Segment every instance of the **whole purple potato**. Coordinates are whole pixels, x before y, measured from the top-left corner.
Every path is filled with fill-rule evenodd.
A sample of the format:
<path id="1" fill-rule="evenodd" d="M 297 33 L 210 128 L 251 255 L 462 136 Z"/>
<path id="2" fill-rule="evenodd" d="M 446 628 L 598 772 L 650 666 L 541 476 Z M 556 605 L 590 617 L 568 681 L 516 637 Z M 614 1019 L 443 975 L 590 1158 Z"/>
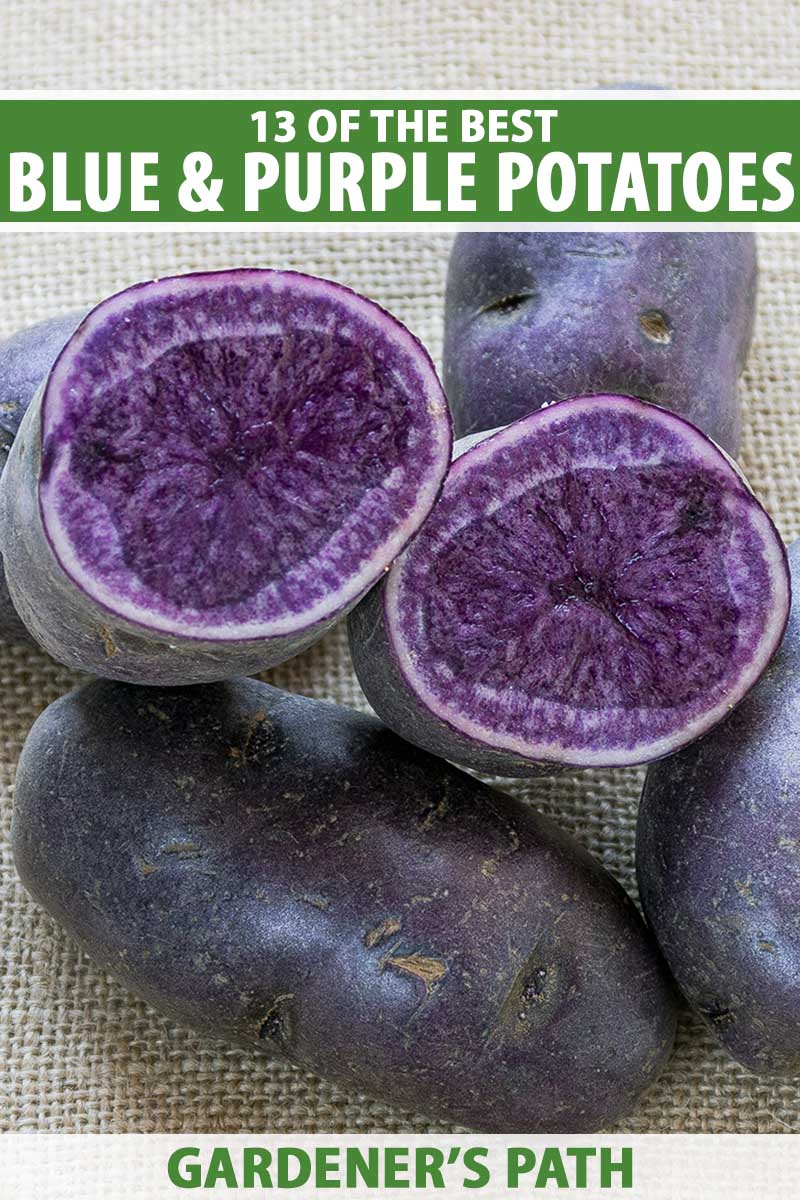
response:
<path id="1" fill-rule="evenodd" d="M 305 648 L 342 616 L 379 578 L 430 512 L 450 461 L 452 421 L 430 358 L 418 340 L 385 310 L 338 284 L 289 271 L 240 270 L 157 279 L 128 289 L 94 307 L 66 343 L 21 424 L 0 483 L 0 539 L 11 600 L 30 632 L 53 657 L 76 669 L 139 683 L 172 684 L 221 679 L 270 667 Z"/>
<path id="2" fill-rule="evenodd" d="M 285 693 L 251 679 L 219 684 L 161 691 L 95 680 L 54 703 L 36 720 L 25 745 L 17 774 L 13 842 L 17 868 L 26 887 L 101 965 L 170 1017 L 237 1044 L 268 1051 L 348 1087 L 436 1117 L 494 1131 L 589 1131 L 619 1118 L 658 1073 L 672 1045 L 675 1018 L 669 978 L 632 902 L 589 852 L 539 814 L 399 740 L 371 717 Z"/>
<path id="3" fill-rule="evenodd" d="M 84 312 L 74 312 L 45 320 L 14 334 L 0 344 L 0 472 L 4 466 L 23 416 L 36 392 L 48 373 L 61 349 L 82 318 Z M 0 556 L 0 640 L 20 640 L 29 638 L 28 631 L 18 616 L 8 593 L 2 561 Z"/>
<path id="4" fill-rule="evenodd" d="M 643 906 L 678 983 L 692 1007 L 704 1017 L 726 1050 L 751 1071 L 800 1075 L 800 607 L 795 605 L 782 647 L 758 685 L 727 720 L 695 746 L 649 769 L 641 804 L 637 840 L 637 866 Z M 795 584 L 800 584 L 800 540 L 789 549 Z"/>
<path id="5" fill-rule="evenodd" d="M 503 426 L 553 401 L 586 392 L 622 392 L 655 402 L 688 418 L 735 457 L 740 445 L 740 411 L 737 386 L 751 340 L 755 306 L 757 270 L 754 235 L 747 233 L 466 232 L 455 237 L 448 274 L 445 318 L 444 381 L 458 436 Z"/>
<path id="6" fill-rule="evenodd" d="M 422 530 L 350 617 L 350 645 L 356 673 L 373 708 L 394 731 L 423 748 L 467 767 L 512 776 L 534 775 L 567 767 L 613 767 L 653 761 L 688 744 L 721 721 L 759 678 L 780 642 L 788 616 L 791 589 L 785 550 L 774 525 L 728 457 L 690 422 L 651 403 L 625 396 L 589 395 L 552 404 L 485 438 L 463 438 L 439 501 Z"/>

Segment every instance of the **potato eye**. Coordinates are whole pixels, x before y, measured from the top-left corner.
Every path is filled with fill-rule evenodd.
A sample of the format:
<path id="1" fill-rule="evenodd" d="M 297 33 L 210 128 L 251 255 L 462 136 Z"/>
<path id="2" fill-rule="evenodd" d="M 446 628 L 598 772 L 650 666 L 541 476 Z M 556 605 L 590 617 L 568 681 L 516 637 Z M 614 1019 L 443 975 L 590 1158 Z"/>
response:
<path id="1" fill-rule="evenodd" d="M 532 294 L 518 294 L 503 297 L 485 306 L 481 311 L 483 313 L 490 313 L 502 315 L 509 315 L 516 311 L 532 298 Z"/>
<path id="2" fill-rule="evenodd" d="M 648 340 L 664 345 L 671 343 L 673 333 L 673 328 L 668 318 L 663 312 L 656 310 L 649 310 L 640 314 L 639 319 L 640 326 Z"/>

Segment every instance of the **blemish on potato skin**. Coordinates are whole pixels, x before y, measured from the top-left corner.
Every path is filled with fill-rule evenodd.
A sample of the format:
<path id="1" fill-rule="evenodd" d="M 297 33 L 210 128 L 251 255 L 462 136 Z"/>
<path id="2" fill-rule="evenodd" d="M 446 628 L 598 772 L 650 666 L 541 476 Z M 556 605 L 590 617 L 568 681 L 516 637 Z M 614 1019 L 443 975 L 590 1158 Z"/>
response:
<path id="1" fill-rule="evenodd" d="M 435 889 L 431 894 L 416 894 L 412 895 L 408 903 L 409 908 L 421 904 L 428 904 L 448 897 L 450 888 L 444 887 Z"/>
<path id="2" fill-rule="evenodd" d="M 293 1025 L 291 1009 L 292 1002 L 295 998 L 295 993 L 285 993 L 276 997 L 272 1004 L 265 1014 L 260 1018 L 257 1029 L 257 1036 L 260 1041 L 268 1041 L 283 1050 L 291 1041 L 293 1034 Z"/>
<path id="3" fill-rule="evenodd" d="M 499 1012 L 494 1034 L 504 1032 L 516 1038 L 527 1036 L 529 1032 L 537 1027 L 551 1009 L 560 991 L 559 984 L 560 973 L 556 964 L 546 954 L 546 948 L 539 943 L 527 956 L 517 972 L 507 992 Z"/>
<path id="4" fill-rule="evenodd" d="M 275 733 L 264 710 L 257 710 L 243 725 L 241 741 L 239 745 L 231 745 L 228 749 L 227 753 L 234 767 L 243 768 L 273 753 L 277 746 Z"/>
<path id="5" fill-rule="evenodd" d="M 443 795 L 436 804 L 431 804 L 422 814 L 418 823 L 418 828 L 425 833 L 446 817 L 449 811 L 449 803 L 446 795 Z"/>
<path id="6" fill-rule="evenodd" d="M 506 317 L 514 314 L 535 298 L 533 293 L 519 293 L 503 296 L 487 304 L 480 309 L 478 315 L 485 315 L 489 314 Z"/>
<path id="7" fill-rule="evenodd" d="M 426 996 L 429 995 L 447 973 L 447 964 L 441 960 L 416 953 L 406 955 L 398 955 L 386 959 L 383 965 L 412 976 L 422 981 L 425 987 Z"/>
<path id="8" fill-rule="evenodd" d="M 325 819 L 317 823 L 309 829 L 307 836 L 309 840 L 316 839 L 330 827 L 338 822 L 339 817 L 335 811 L 331 811 Z"/>
<path id="9" fill-rule="evenodd" d="M 370 949 L 373 948 L 388 937 L 398 932 L 402 929 L 402 922 L 400 918 L 396 917 L 388 917 L 383 921 L 366 933 L 363 940 L 365 946 Z"/>
<path id="10" fill-rule="evenodd" d="M 529 980 L 522 989 L 520 998 L 521 1006 L 516 1018 L 522 1022 L 527 1021 L 529 1014 L 529 1007 L 534 1004 L 543 1003 L 549 971 L 545 966 L 539 966 L 533 973 Z"/>
<path id="11" fill-rule="evenodd" d="M 733 881 L 736 890 L 748 906 L 752 908 L 758 907 L 759 901 L 753 894 L 753 883 L 752 879 L 749 875 L 746 879 Z"/>
<path id="12" fill-rule="evenodd" d="M 298 896 L 299 901 L 316 909 L 325 912 L 329 910 L 331 906 L 331 902 L 329 898 L 321 895 L 306 894 Z"/>
<path id="13" fill-rule="evenodd" d="M 114 657 L 120 653 L 119 647 L 117 646 L 110 629 L 107 625 L 100 625 L 98 631 L 103 644 L 105 657 L 109 659 Z"/>
<path id="14" fill-rule="evenodd" d="M 166 855 L 174 855 L 181 861 L 192 859 L 202 856 L 205 852 L 201 846 L 195 843 L 188 841 L 175 841 L 164 846 L 160 852 Z"/>
<path id="15" fill-rule="evenodd" d="M 363 835 L 360 831 L 350 830 L 342 834 L 333 844 L 337 847 L 342 847 L 350 843 L 358 843 L 363 840 Z"/>
<path id="16" fill-rule="evenodd" d="M 673 331 L 671 324 L 663 312 L 654 309 L 640 313 L 639 322 L 645 336 L 652 342 L 662 345 L 668 345 L 672 341 Z"/>
<path id="17" fill-rule="evenodd" d="M 736 1023 L 736 1014 L 730 1009 L 723 1006 L 713 1006 L 708 1008 L 699 1010 L 704 1017 L 718 1030 L 727 1028 Z"/>
<path id="18" fill-rule="evenodd" d="M 601 260 L 606 259 L 615 259 L 629 257 L 631 253 L 630 248 L 617 239 L 612 241 L 605 236 L 593 243 L 588 241 L 584 244 L 577 243 L 567 248 L 564 252 L 570 256 L 593 258 Z"/>
<path id="19" fill-rule="evenodd" d="M 481 865 L 481 874 L 486 879 L 491 879 L 495 877 L 501 862 L 518 851 L 520 847 L 520 840 L 518 831 L 509 823 L 504 830 L 508 840 L 508 845 L 488 858 L 484 859 Z"/>

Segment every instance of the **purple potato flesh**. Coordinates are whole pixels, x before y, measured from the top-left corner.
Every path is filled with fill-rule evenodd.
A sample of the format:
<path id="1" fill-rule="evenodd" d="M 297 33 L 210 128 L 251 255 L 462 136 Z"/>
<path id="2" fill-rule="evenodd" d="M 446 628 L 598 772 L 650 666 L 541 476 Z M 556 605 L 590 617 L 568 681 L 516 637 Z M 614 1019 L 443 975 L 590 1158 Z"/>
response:
<path id="1" fill-rule="evenodd" d="M 26 888 L 96 961 L 171 1018 L 233 1043 L 277 1055 L 349 1088 L 434 1117 L 497 1132 L 592 1130 L 618 1119 L 657 1075 L 672 1046 L 676 1013 L 669 975 L 637 911 L 620 886 L 582 846 L 536 812 L 398 739 L 372 718 L 245 679 L 191 688 L 155 689 L 95 680 L 51 705 L 33 726 L 18 766 L 13 833 L 15 862 Z"/>
<path id="2" fill-rule="evenodd" d="M 83 311 L 50 318 L 16 333 L 0 344 L 0 471 L 4 466 L 21 421 L 38 388 L 42 384 L 61 349 L 84 315 Z M 18 616 L 9 595 L 0 557 L 0 638 L 4 640 L 24 640 L 30 638 L 27 629 Z"/>
<path id="3" fill-rule="evenodd" d="M 714 727 L 757 681 L 778 645 L 787 621 L 790 590 L 785 550 L 773 525 L 732 463 L 708 438 L 680 417 L 629 396 L 591 395 L 554 404 L 484 439 L 457 457 L 431 519 L 381 583 L 350 617 L 351 650 L 361 685 L 377 713 L 406 739 L 461 764 L 502 774 L 527 775 L 562 766 L 622 766 L 646 762 L 669 754 Z"/>
<path id="4" fill-rule="evenodd" d="M 85 315 L 85 309 L 46 319 L 14 334 L 0 344 L 0 453 L 5 461 L 24 415 L 36 392 L 47 376 L 60 351 Z"/>
<path id="5" fill-rule="evenodd" d="M 710 735 L 673 758 L 649 768 L 642 800 L 637 833 L 637 873 L 645 911 L 688 1003 L 703 1016 L 727 1052 L 751 1071 L 800 1075 L 800 610 L 795 604 L 782 645 L 762 679 L 731 716 Z M 800 585 L 800 541 L 788 550 L 794 583 Z"/>
<path id="6" fill-rule="evenodd" d="M 452 449 L 449 413 L 431 361 L 419 342 L 387 312 L 338 284 L 290 272 L 243 270 L 162 279 L 130 288 L 102 303 L 82 322 L 60 355 L 21 429 L 3 478 L 1 525 L 9 586 L 16 608 L 32 633 L 53 656 L 73 667 L 140 683 L 190 683 L 264 669 L 310 645 L 376 581 L 424 520 L 440 489 Z"/>
<path id="7" fill-rule="evenodd" d="M 635 395 L 686 416 L 732 455 L 738 454 L 741 422 L 737 386 L 751 340 L 755 308 L 757 273 L 755 241 L 751 233 L 692 233 L 487 232 L 462 234 L 455 238 L 448 275 L 445 324 L 444 381 L 458 436 L 507 424 L 551 402 L 584 392 L 617 392 Z"/>

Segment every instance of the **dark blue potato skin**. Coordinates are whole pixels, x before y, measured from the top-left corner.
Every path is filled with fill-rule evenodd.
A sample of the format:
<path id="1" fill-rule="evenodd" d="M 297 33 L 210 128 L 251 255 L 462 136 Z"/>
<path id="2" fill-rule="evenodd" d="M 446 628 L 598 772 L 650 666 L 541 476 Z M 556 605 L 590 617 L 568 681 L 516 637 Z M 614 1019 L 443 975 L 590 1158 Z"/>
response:
<path id="1" fill-rule="evenodd" d="M 640 917 L 623 890 L 587 851 L 543 817 L 397 738 L 371 717 L 281 692 L 251 679 L 191 688 L 155 689 L 95 680 L 51 705 L 32 728 L 18 768 L 13 836 L 16 865 L 26 887 L 101 965 L 171 1017 L 222 1039 L 275 1054 L 350 1088 L 435 1117 L 491 1131 L 588 1131 L 617 1120 L 658 1073 L 672 1046 L 675 1019 L 671 982 Z"/>
<path id="2" fill-rule="evenodd" d="M 703 1015 L 726 1050 L 752 1072 L 800 1074 L 800 608 L 795 604 L 782 646 L 762 679 L 722 725 L 690 748 L 649 768 L 641 805 L 637 838 L 637 866 L 643 906 L 678 983 L 692 1007 Z M 794 587 L 800 591 L 800 541 L 789 549 Z"/>
<path id="3" fill-rule="evenodd" d="M 84 315 L 83 310 L 48 319 L 15 334 L 0 344 L 0 472 L 4 466 L 21 421 L 32 399 L 49 372 L 56 358 Z M 9 595 L 0 557 L 0 640 L 30 640 L 30 635 L 17 614 Z"/>
<path id="4" fill-rule="evenodd" d="M 732 455 L 738 454 L 741 422 L 737 387 L 752 335 L 758 274 L 753 234 L 686 233 L 488 232 L 458 234 L 452 248 L 446 292 L 444 360 L 444 387 L 454 414 L 456 436 L 501 427 L 555 400 L 582 393 L 611 392 L 636 395 L 689 418 Z"/>

